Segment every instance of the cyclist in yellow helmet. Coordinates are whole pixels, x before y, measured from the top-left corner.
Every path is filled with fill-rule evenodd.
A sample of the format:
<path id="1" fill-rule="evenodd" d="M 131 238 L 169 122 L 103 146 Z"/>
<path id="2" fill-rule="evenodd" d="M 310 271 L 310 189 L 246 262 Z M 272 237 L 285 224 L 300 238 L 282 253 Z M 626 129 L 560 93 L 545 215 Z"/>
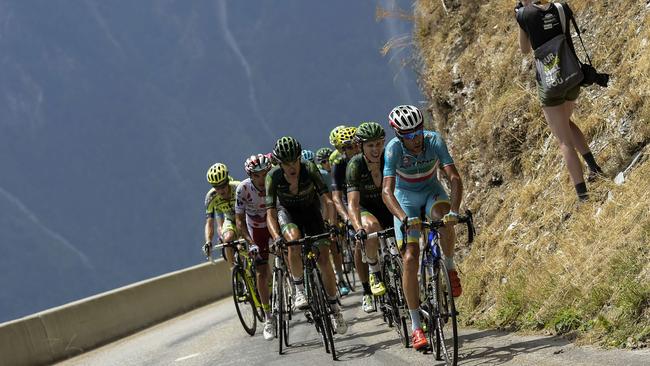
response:
<path id="1" fill-rule="evenodd" d="M 346 127 L 338 130 L 335 136 L 335 146 L 340 156 L 332 161 L 331 156 L 332 168 L 332 194 L 334 203 L 338 213 L 341 218 L 346 224 L 346 230 L 352 225 L 350 216 L 347 210 L 347 196 L 346 173 L 348 163 L 353 157 L 361 152 L 360 146 L 355 139 L 357 127 Z M 370 282 L 368 265 L 363 262 L 361 250 L 358 244 L 355 249 L 354 257 L 356 270 L 363 287 L 362 310 L 367 313 L 375 311 L 372 290 Z"/>
<path id="2" fill-rule="evenodd" d="M 205 242 L 203 249 L 206 255 L 210 254 L 214 232 L 214 223 L 216 218 L 217 226 L 217 231 L 221 240 L 225 242 L 236 240 L 238 236 L 235 221 L 236 189 L 240 182 L 235 180 L 229 176 L 228 169 L 225 164 L 220 163 L 216 163 L 209 168 L 207 172 L 207 181 L 212 187 L 207 193 L 205 197 L 206 216 L 205 233 Z M 231 265 L 234 264 L 234 253 L 232 248 L 225 248 L 225 258 Z"/>

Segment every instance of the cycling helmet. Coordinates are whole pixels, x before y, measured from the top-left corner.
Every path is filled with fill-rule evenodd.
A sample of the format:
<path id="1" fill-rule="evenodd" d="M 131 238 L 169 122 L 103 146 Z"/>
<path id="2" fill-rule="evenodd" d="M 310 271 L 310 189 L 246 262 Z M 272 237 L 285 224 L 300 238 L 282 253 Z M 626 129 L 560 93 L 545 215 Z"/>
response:
<path id="1" fill-rule="evenodd" d="M 397 133 L 401 133 L 401 132 L 415 129 L 423 125 L 424 120 L 422 114 L 418 108 L 414 106 L 410 105 L 399 105 L 392 110 L 389 115 L 389 120 L 390 124 Z"/>
<path id="2" fill-rule="evenodd" d="M 262 154 L 253 155 L 248 158 L 245 162 L 244 166 L 245 170 L 248 175 L 259 172 L 266 171 L 271 168 L 271 163 L 270 159 L 266 156 Z"/>
<path id="3" fill-rule="evenodd" d="M 294 161 L 300 157 L 302 149 L 300 143 L 294 138 L 290 136 L 286 136 L 277 140 L 273 150 L 273 157 L 280 162 L 290 162 Z"/>
<path id="4" fill-rule="evenodd" d="M 375 122 L 365 122 L 360 124 L 356 131 L 355 138 L 356 142 L 364 142 L 381 139 L 385 137 L 385 132 L 382 126 Z"/>
<path id="5" fill-rule="evenodd" d="M 329 141 L 332 146 L 336 146 L 336 136 L 338 131 L 343 128 L 347 128 L 346 127 L 345 125 L 340 125 L 336 127 L 330 132 L 329 139 Z"/>
<path id="6" fill-rule="evenodd" d="M 228 170 L 225 164 L 220 163 L 216 163 L 209 168 L 207 172 L 207 181 L 212 185 L 220 185 L 225 182 L 229 181 Z"/>
<path id="7" fill-rule="evenodd" d="M 302 154 L 301 152 L 302 158 L 303 160 L 308 161 L 314 162 L 314 158 L 315 156 L 313 151 L 309 150 L 302 150 Z"/>
<path id="8" fill-rule="evenodd" d="M 325 147 L 318 150 L 317 150 L 315 158 L 316 162 L 319 163 L 327 162 L 329 158 L 329 157 L 332 153 L 332 149 Z"/>
<path id="9" fill-rule="evenodd" d="M 334 146 L 340 146 L 354 142 L 354 138 L 356 131 L 356 127 L 344 127 L 346 128 L 339 129 L 336 134 L 336 145 Z"/>

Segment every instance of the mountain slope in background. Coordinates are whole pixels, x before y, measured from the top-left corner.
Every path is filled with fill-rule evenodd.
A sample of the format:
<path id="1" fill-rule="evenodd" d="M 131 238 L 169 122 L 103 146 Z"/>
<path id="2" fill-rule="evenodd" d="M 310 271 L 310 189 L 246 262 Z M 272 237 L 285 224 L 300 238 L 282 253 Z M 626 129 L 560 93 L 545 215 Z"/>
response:
<path id="1" fill-rule="evenodd" d="M 329 129 L 341 123 L 375 119 L 382 122 L 392 105 L 421 99 L 415 81 L 378 52 L 394 32 L 408 32 L 412 24 L 391 20 L 380 22 L 375 21 L 375 8 L 380 2 L 312 2 L 292 1 L 251 3 L 247 2 L 201 1 L 111 2 L 91 0 L 46 2 L 0 2 L 0 219 L 0 322 L 68 301 L 200 262 L 204 219 L 205 170 L 217 160 L 228 164 L 234 177 L 243 178 L 243 160 L 252 153 L 269 152 L 275 139 L 287 133 L 298 137 L 306 148 L 325 146 Z"/>

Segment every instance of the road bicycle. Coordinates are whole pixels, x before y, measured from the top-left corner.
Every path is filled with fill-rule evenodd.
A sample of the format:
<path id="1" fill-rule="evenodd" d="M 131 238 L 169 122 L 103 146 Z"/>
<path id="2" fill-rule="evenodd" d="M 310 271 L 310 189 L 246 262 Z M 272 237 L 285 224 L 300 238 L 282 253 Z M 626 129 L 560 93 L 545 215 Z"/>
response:
<path id="1" fill-rule="evenodd" d="M 337 359 L 333 336 L 334 330 L 331 316 L 333 313 L 327 299 L 327 294 L 322 280 L 322 276 L 317 264 L 319 253 L 318 249 L 312 244 L 321 239 L 329 239 L 331 235 L 329 232 L 312 236 L 306 236 L 298 240 L 287 242 L 285 246 L 300 246 L 303 265 L 305 290 L 309 304 L 309 308 L 306 312 L 307 319 L 314 323 L 324 345 L 326 352 L 331 354 L 333 361 Z"/>
<path id="2" fill-rule="evenodd" d="M 381 274 L 386 288 L 383 303 L 380 307 L 387 322 L 390 327 L 394 327 L 403 346 L 408 348 L 410 343 L 409 334 L 409 330 L 407 327 L 407 320 L 409 316 L 408 309 L 402 283 L 403 265 L 402 258 L 394 240 L 394 228 L 388 229 L 369 234 L 368 239 L 378 238 L 380 242 L 381 252 L 380 258 L 381 262 Z"/>
<path id="3" fill-rule="evenodd" d="M 256 329 L 257 321 L 263 322 L 265 318 L 265 314 L 260 300 L 260 296 L 257 290 L 257 283 L 254 259 L 247 254 L 248 243 L 243 239 L 236 240 L 214 245 L 214 246 L 208 259 L 215 260 L 211 257 L 215 249 L 230 248 L 234 248 L 234 265 L 231 270 L 231 276 L 232 292 L 236 310 L 241 323 L 244 329 L 249 335 L 254 336 Z"/>
<path id="4" fill-rule="evenodd" d="M 444 360 L 447 366 L 456 366 L 458 358 L 458 345 L 457 314 L 448 272 L 441 254 L 439 229 L 445 225 L 441 219 L 422 223 L 423 234 L 426 239 L 420 258 L 420 272 L 419 281 L 421 298 L 420 313 L 425 326 L 430 349 L 435 351 L 435 360 Z M 472 214 L 468 209 L 465 215 L 461 216 L 458 222 L 467 224 L 468 242 L 471 243 L 475 233 Z"/>

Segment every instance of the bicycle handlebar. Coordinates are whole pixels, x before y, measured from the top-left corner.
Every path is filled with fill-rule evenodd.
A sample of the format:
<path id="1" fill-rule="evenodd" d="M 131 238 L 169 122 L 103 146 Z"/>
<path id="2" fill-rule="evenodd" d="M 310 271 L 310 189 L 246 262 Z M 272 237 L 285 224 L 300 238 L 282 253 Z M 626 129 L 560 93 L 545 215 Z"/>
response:
<path id="1" fill-rule="evenodd" d="M 235 247 L 239 245 L 246 245 L 249 243 L 244 239 L 237 239 L 239 240 L 235 240 L 219 244 L 214 245 L 213 248 L 216 249 L 227 247 Z"/>
<path id="2" fill-rule="evenodd" d="M 304 243 L 309 243 L 322 239 L 331 237 L 331 233 L 327 232 L 325 233 L 324 233 L 312 236 L 306 236 L 300 239 L 287 242 L 285 246 L 300 246 L 306 244 Z"/>
<path id="3" fill-rule="evenodd" d="M 475 233 L 475 229 L 473 223 L 473 215 L 470 210 L 466 210 L 465 215 L 461 215 L 459 218 L 458 223 L 464 223 L 467 225 L 468 233 L 468 243 L 472 243 L 474 238 Z M 434 229 L 438 229 L 441 227 L 445 226 L 443 220 L 436 220 L 432 221 L 428 221 L 422 222 L 422 226 L 426 228 Z"/>
<path id="4" fill-rule="evenodd" d="M 367 239 L 382 238 L 388 238 L 393 236 L 394 234 L 394 228 L 389 228 L 384 230 L 371 233 L 367 235 Z"/>

